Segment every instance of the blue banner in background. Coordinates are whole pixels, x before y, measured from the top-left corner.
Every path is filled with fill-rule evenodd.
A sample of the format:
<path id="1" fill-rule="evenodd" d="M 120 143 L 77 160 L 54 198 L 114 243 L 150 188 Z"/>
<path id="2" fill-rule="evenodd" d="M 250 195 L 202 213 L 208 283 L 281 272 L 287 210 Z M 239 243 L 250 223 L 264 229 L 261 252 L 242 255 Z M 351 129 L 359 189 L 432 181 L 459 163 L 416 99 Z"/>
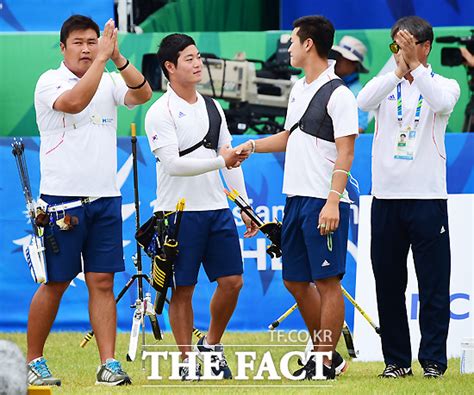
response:
<path id="1" fill-rule="evenodd" d="M 11 153 L 11 138 L 0 138 L 0 165 L 2 169 L 0 180 L 0 200 L 3 209 L 0 215 L 0 227 L 2 231 L 0 255 L 0 331 L 25 331 L 30 301 L 37 287 L 33 282 L 23 256 L 23 245 L 29 241 L 31 231 L 25 215 L 25 207 L 14 159 Z M 244 262 L 244 284 L 237 307 L 228 328 L 234 331 L 263 331 L 295 302 L 284 287 L 281 277 L 281 263 L 279 259 L 272 260 L 265 252 L 267 242 L 262 234 L 252 239 L 242 239 Z M 264 220 L 282 219 L 285 197 L 281 194 L 284 154 L 254 155 L 242 165 L 249 195 L 256 210 Z M 136 273 L 132 258 L 136 250 L 133 236 L 135 231 L 133 177 L 130 138 L 118 138 L 118 179 L 123 197 L 122 207 L 126 272 L 116 274 L 115 293 L 119 292 L 132 275 Z M 474 193 L 474 134 L 450 134 L 446 136 L 448 162 L 448 193 Z M 65 293 L 53 330 L 90 330 L 87 306 L 87 290 L 83 276 L 79 275 Z M 145 137 L 138 137 L 138 146 L 140 212 L 142 224 L 152 215 L 156 190 L 155 163 Z M 359 210 L 357 189 L 351 185 L 347 188 L 354 203 L 351 207 L 351 218 L 346 276 L 343 281 L 345 287 L 353 296 L 355 291 Z M 370 193 L 370 168 L 372 135 L 362 135 L 356 141 L 356 153 L 352 173 L 359 183 L 361 194 L 365 195 Z M 196 328 L 207 330 L 209 321 L 209 303 L 216 284 L 210 284 L 205 273 L 201 270 L 193 301 Z M 37 193 L 39 186 L 39 138 L 25 138 L 26 154 L 33 193 Z M 137 291 L 135 283 L 118 304 L 118 326 L 120 330 L 129 331 L 133 320 L 130 305 L 135 302 Z M 297 310 L 280 327 L 299 329 L 305 327 Z M 346 301 L 346 321 L 353 328 L 354 309 Z M 236 209 L 231 202 L 241 238 L 244 230 Z M 160 319 L 163 329 L 169 330 L 166 307 L 165 312 Z M 144 272 L 150 272 L 150 259 L 143 255 Z M 234 146 L 244 141 L 248 137 L 234 136 Z M 154 293 L 147 284 L 145 290 Z"/>
<path id="2" fill-rule="evenodd" d="M 432 0 L 372 0 L 350 1 L 332 1 L 280 0 L 280 30 L 291 30 L 293 21 L 301 16 L 310 15 L 324 15 L 333 23 L 336 29 L 363 29 L 390 28 L 396 20 L 404 16 L 417 15 L 427 20 L 434 26 L 472 26 L 474 11 L 474 2 L 470 0 L 438 0 L 435 5 Z"/>
<path id="3" fill-rule="evenodd" d="M 91 17 L 99 26 L 101 30 L 109 18 L 114 18 L 114 0 L 86 0 L 76 1 L 54 0 L 0 0 L 0 31 L 5 32 L 40 31 L 59 31 L 64 21 L 70 16 L 74 14 L 81 14 Z"/>

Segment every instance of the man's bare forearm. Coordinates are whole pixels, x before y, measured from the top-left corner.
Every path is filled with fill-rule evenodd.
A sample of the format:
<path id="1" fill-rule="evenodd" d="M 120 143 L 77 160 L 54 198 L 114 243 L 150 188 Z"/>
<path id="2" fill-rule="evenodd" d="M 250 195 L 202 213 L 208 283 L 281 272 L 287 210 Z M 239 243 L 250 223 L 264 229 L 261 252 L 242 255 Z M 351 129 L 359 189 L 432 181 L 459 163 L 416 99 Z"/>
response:
<path id="1" fill-rule="evenodd" d="M 337 155 L 334 167 L 334 170 L 331 182 L 331 190 L 336 192 L 330 192 L 328 196 L 328 201 L 339 201 L 342 194 L 346 187 L 349 176 L 346 173 L 350 171 L 354 157 L 354 147 L 355 135 L 354 135 L 336 139 Z M 342 170 L 342 172 L 336 170 Z"/>
<path id="2" fill-rule="evenodd" d="M 124 56 L 120 55 L 118 59 L 113 60 L 117 68 L 121 67 L 126 66 L 123 70 L 120 71 L 121 75 L 125 82 L 128 87 L 140 87 L 137 89 L 129 89 L 126 95 L 125 100 L 125 104 L 130 105 L 135 105 L 142 104 L 146 102 L 151 98 L 152 94 L 152 90 L 149 84 L 145 79 L 142 73 L 131 63 Z"/>
<path id="3" fill-rule="evenodd" d="M 67 113 L 75 114 L 81 112 L 88 106 L 96 92 L 103 74 L 106 62 L 107 61 L 97 57 L 84 75 L 73 88 L 63 93 L 56 101 L 53 106 L 55 110 Z"/>
<path id="4" fill-rule="evenodd" d="M 262 139 L 255 140 L 255 152 L 261 153 L 278 152 L 282 152 L 286 151 L 286 147 L 287 143 L 290 133 L 287 131 L 283 131 L 279 133 Z"/>

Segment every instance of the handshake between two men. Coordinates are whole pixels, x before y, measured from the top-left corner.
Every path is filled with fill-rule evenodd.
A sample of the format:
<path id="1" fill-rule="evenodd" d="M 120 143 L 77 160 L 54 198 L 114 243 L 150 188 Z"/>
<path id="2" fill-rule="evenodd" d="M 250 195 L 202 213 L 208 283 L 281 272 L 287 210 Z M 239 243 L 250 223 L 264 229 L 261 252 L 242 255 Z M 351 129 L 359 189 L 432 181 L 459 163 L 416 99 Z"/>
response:
<path id="1" fill-rule="evenodd" d="M 235 168 L 239 167 L 244 160 L 248 158 L 253 151 L 253 146 L 250 140 L 234 148 L 227 144 L 221 147 L 219 151 L 219 155 L 223 157 L 225 164 L 228 169 Z"/>

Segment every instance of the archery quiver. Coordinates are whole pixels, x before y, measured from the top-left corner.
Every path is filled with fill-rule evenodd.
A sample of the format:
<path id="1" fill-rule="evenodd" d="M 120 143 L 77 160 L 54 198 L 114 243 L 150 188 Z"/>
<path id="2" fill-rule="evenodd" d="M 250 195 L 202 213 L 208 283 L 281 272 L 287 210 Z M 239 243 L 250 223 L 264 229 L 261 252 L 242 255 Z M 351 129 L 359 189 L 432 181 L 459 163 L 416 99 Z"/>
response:
<path id="1" fill-rule="evenodd" d="M 178 245 L 177 238 L 181 217 L 184 207 L 184 199 L 181 199 L 177 206 L 173 230 L 168 217 L 175 212 L 155 212 L 151 218 L 143 225 L 139 229 L 136 233 L 135 237 L 138 243 L 152 260 L 151 275 L 151 284 L 157 293 L 154 306 L 157 314 L 161 314 L 166 298 L 168 288 L 172 285 L 174 286 L 174 263 L 178 254 Z"/>

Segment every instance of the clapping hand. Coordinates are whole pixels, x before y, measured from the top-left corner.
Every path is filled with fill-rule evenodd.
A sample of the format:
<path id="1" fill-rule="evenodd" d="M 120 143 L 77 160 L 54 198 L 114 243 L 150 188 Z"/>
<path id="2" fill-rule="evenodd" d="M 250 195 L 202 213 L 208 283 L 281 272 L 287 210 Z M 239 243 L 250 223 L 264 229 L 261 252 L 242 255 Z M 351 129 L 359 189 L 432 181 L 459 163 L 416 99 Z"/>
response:
<path id="1" fill-rule="evenodd" d="M 102 35 L 99 39 L 98 54 L 98 58 L 104 61 L 106 61 L 110 59 L 114 53 L 115 48 L 117 40 L 117 28 L 115 28 L 114 20 L 110 19 L 106 22 Z"/>
<path id="2" fill-rule="evenodd" d="M 420 63 L 417 52 L 417 45 L 423 42 L 417 42 L 416 38 L 412 34 L 406 30 L 399 30 L 395 37 L 398 44 L 401 49 L 398 54 L 402 56 L 404 61 L 409 68 L 410 71 L 415 69 Z"/>

